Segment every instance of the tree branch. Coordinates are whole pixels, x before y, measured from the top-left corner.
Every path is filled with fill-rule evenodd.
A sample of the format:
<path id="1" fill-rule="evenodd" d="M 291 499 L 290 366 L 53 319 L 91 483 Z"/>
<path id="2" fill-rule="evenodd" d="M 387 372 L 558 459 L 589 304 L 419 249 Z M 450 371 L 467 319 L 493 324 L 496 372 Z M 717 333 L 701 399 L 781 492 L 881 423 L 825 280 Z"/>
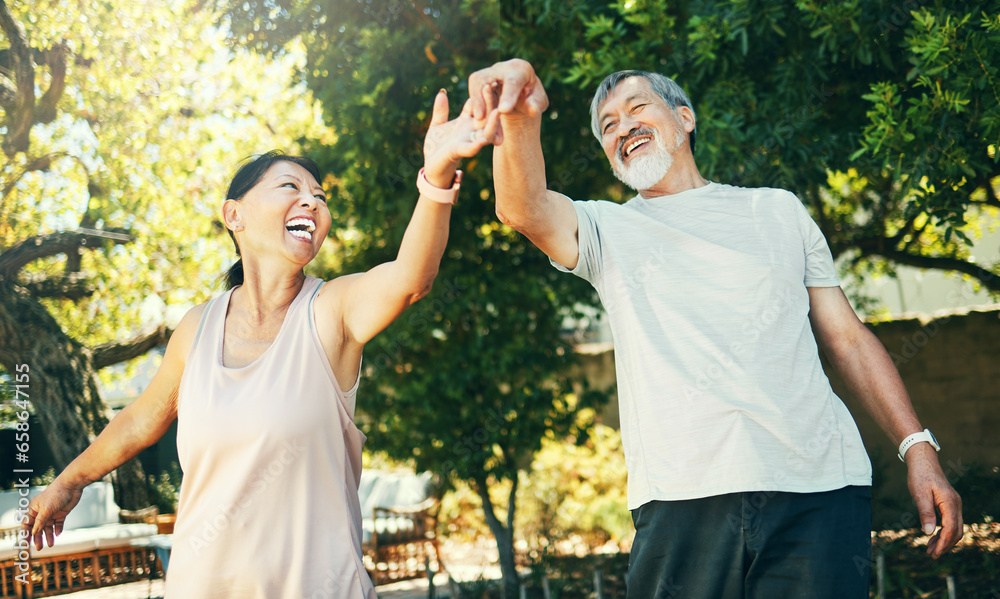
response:
<path id="1" fill-rule="evenodd" d="M 23 282 L 22 286 L 26 288 L 32 296 L 39 298 L 43 297 L 76 300 L 91 296 L 97 288 L 83 276 L 74 273 L 69 275 L 33 277 L 29 280 Z"/>
<path id="2" fill-rule="evenodd" d="M 63 231 L 51 234 L 28 238 L 16 244 L 0 254 L 0 277 L 13 278 L 24 266 L 37 259 L 76 250 L 90 242 L 100 242 L 109 240 L 116 244 L 122 244 L 132 241 L 134 237 L 115 230 L 104 230 L 84 229 L 80 228 L 73 231 Z"/>
<path id="3" fill-rule="evenodd" d="M 897 250 L 884 248 L 880 249 L 861 249 L 861 256 L 870 256 L 877 255 L 897 263 L 927 269 L 960 272 L 975 278 L 986 288 L 994 292 L 1000 292 L 1000 275 L 966 260 L 959 258 L 940 256 L 928 256 Z"/>
<path id="4" fill-rule="evenodd" d="M 987 180 L 984 186 L 987 198 L 983 203 L 993 207 L 1000 208 L 1000 200 L 997 195 L 995 189 L 994 189 L 990 180 Z"/>
<path id="5" fill-rule="evenodd" d="M 0 80 L 0 107 L 3 107 L 7 111 L 13 110 L 14 106 L 13 105 L 16 99 L 17 93 L 15 86 L 8 80 L 5 78 Z"/>
<path id="6" fill-rule="evenodd" d="M 35 108 L 35 118 L 37 123 L 46 124 L 51 122 L 57 117 L 57 105 L 62 96 L 65 86 L 67 66 L 67 57 L 68 49 L 61 43 L 43 52 L 51 73 L 51 80 L 48 88 Z"/>
<path id="7" fill-rule="evenodd" d="M 10 157 L 20 151 L 27 151 L 30 141 L 30 130 L 34 122 L 34 71 L 31 52 L 23 26 L 14 18 L 4 0 L 0 0 L 0 27 L 8 40 L 10 45 L 16 93 L 12 103 L 12 110 L 8 110 L 6 122 L 7 132 L 2 143 L 3 151 Z"/>
<path id="8" fill-rule="evenodd" d="M 93 365 L 96 370 L 141 356 L 154 348 L 165 344 L 171 336 L 173 330 L 161 325 L 153 332 L 138 336 L 126 342 L 113 342 L 99 345 L 92 348 Z"/>
<path id="9" fill-rule="evenodd" d="M 30 172 L 40 171 L 45 172 L 49 170 L 53 161 L 58 158 L 69 155 L 66 151 L 60 151 L 42 155 L 28 161 L 23 170 L 10 180 L 4 187 L 0 199 L 7 197 L 24 175 Z"/>
<path id="10" fill-rule="evenodd" d="M 901 227 L 897 234 L 889 238 L 889 242 L 891 246 L 898 246 L 908 234 L 912 233 L 917 219 L 923 212 L 917 212 Z M 919 240 L 919 232 L 912 237 L 911 241 Z M 926 222 L 930 222 L 929 217 Z M 910 246 L 908 243 L 906 247 Z"/>

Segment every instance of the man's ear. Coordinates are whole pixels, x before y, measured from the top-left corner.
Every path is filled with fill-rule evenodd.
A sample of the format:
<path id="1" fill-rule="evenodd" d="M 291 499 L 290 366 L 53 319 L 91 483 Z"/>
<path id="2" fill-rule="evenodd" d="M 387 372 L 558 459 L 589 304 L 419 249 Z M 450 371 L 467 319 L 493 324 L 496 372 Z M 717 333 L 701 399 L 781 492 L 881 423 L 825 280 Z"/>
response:
<path id="1" fill-rule="evenodd" d="M 685 131 L 689 133 L 695 130 L 696 124 L 696 118 L 694 113 L 688 106 L 678 106 L 675 111 Z"/>
<path id="2" fill-rule="evenodd" d="M 242 217 L 240 213 L 240 202 L 232 199 L 226 199 L 223 205 L 222 210 L 223 221 L 228 229 L 232 231 L 241 231 L 243 227 Z"/>

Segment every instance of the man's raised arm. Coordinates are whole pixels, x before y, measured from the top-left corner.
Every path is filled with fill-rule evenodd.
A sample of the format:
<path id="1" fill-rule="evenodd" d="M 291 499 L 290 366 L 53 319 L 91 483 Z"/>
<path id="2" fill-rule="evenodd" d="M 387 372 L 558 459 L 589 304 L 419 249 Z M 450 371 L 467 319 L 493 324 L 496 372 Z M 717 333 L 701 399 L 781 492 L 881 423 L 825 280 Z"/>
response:
<path id="1" fill-rule="evenodd" d="M 494 152 L 494 177 L 497 215 L 500 220 L 523 234 L 552 259 L 565 267 L 575 268 L 579 254 L 576 213 L 570 198 L 547 189 L 544 162 L 540 139 L 541 115 L 548 106 L 548 100 L 540 80 L 529 63 L 520 59 L 511 59 L 473 73 L 468 80 L 474 118 L 484 121 L 491 103 L 498 103 L 501 124 Z"/>

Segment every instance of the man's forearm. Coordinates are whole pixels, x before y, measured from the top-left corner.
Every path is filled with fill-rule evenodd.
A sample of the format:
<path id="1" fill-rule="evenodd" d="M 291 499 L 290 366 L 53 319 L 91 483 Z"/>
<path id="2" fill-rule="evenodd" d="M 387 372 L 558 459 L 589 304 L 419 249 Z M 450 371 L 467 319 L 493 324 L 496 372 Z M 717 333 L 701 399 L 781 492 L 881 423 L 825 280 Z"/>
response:
<path id="1" fill-rule="evenodd" d="M 500 117 L 504 138 L 503 143 L 494 149 L 494 178 L 496 193 L 496 210 L 501 221 L 519 230 L 540 221 L 544 209 L 546 185 L 544 160 L 540 139 L 540 117 Z"/>
<path id="2" fill-rule="evenodd" d="M 901 378 L 884 347 L 874 334 L 863 327 L 849 348 L 829 357 L 850 390 L 894 444 L 898 445 L 906 436 L 922 429 Z"/>

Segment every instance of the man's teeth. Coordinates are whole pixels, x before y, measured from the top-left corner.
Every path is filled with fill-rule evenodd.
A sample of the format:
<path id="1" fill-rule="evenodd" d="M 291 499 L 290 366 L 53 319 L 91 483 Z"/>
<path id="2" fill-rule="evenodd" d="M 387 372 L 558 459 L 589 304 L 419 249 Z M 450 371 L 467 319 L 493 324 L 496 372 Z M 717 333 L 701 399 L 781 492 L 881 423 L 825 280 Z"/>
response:
<path id="1" fill-rule="evenodd" d="M 628 156 L 634 149 L 643 144 L 644 144 L 651 140 L 648 138 L 643 138 L 638 140 L 637 140 L 628 146 L 625 151 L 625 155 Z"/>

